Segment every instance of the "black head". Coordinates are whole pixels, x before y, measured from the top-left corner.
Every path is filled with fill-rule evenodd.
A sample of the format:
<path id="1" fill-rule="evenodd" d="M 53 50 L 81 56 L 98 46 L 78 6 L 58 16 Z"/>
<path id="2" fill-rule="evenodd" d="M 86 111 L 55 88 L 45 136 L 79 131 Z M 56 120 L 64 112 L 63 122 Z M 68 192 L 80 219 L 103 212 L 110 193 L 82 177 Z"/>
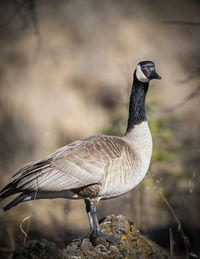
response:
<path id="1" fill-rule="evenodd" d="M 154 62 L 150 61 L 143 61 L 139 63 L 136 68 L 135 73 L 136 78 L 141 82 L 146 83 L 153 79 L 160 79 L 162 78 L 158 75 L 156 71 Z"/>

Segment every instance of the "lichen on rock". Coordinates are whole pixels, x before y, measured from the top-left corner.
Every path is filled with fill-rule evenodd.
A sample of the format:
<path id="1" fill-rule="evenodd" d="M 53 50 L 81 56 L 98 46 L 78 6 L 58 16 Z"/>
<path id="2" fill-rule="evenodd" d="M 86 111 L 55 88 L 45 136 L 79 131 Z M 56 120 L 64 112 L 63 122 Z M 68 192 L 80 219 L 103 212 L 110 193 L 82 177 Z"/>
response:
<path id="1" fill-rule="evenodd" d="M 86 238 L 70 242 L 72 243 L 63 251 L 64 255 L 70 258 L 70 256 L 80 256 L 81 259 L 87 256 L 91 258 L 93 257 L 114 258 L 153 258 L 168 258 L 167 252 L 162 248 L 153 242 L 144 237 L 137 229 L 134 224 L 125 217 L 121 215 L 117 216 L 112 215 L 105 218 L 100 225 L 102 232 L 108 235 L 111 235 L 119 239 L 120 243 L 119 245 L 113 243 L 109 243 L 102 237 L 98 237 L 91 241 L 88 237 Z"/>
<path id="2" fill-rule="evenodd" d="M 36 259 L 43 258 L 67 259 L 78 258 L 111 258 L 109 259 L 121 258 L 162 259 L 169 258 L 167 252 L 162 248 L 142 235 L 137 229 L 134 224 L 125 217 L 121 215 L 117 216 L 112 215 L 106 217 L 100 224 L 102 232 L 108 235 L 116 237 L 120 242 L 120 244 L 110 243 L 106 241 L 104 237 L 98 237 L 91 240 L 89 235 L 83 238 L 80 238 L 72 241 L 65 249 L 61 250 L 53 243 L 44 239 L 40 241 L 31 241 L 26 244 L 23 248 L 20 254 L 15 252 L 13 258 L 17 259 L 24 258 Z"/>

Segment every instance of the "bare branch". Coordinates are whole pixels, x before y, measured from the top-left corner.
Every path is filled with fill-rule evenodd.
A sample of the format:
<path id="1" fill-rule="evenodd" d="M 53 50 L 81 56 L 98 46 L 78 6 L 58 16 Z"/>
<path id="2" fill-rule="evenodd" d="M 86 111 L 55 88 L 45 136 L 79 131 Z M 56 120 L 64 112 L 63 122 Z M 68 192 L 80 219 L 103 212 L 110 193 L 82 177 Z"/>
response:
<path id="1" fill-rule="evenodd" d="M 196 22 L 186 21 L 181 21 L 175 20 L 173 21 L 163 21 L 162 23 L 166 25 L 175 25 L 190 26 L 200 26 L 200 22 Z"/>
<path id="2" fill-rule="evenodd" d="M 194 89 L 191 93 L 184 97 L 180 102 L 169 108 L 162 110 L 163 113 L 169 113 L 173 112 L 178 109 L 182 107 L 187 103 L 197 96 L 200 92 L 200 86 L 198 86 L 198 87 Z"/>
<path id="3" fill-rule="evenodd" d="M 27 0 L 22 1 L 20 4 L 17 4 L 12 14 L 8 17 L 6 21 L 1 24 L 0 25 L 0 29 L 8 25 L 12 19 L 13 19 L 15 15 L 20 13 L 20 11 L 23 7 L 24 6 L 27 4 Z"/>
<path id="4" fill-rule="evenodd" d="M 191 71 L 188 76 L 183 79 L 180 80 L 176 83 L 182 84 L 186 84 L 187 83 L 191 80 L 195 78 L 198 78 L 200 74 L 200 66 L 196 68 Z"/>
<path id="5" fill-rule="evenodd" d="M 39 52 L 41 45 L 41 36 L 39 27 L 37 14 L 36 9 L 36 0 L 24 0 L 17 2 L 19 1 L 15 0 L 13 2 L 15 5 L 13 13 L 8 17 L 4 23 L 0 24 L 0 29 L 7 26 L 15 16 L 15 15 L 19 15 L 23 21 L 24 25 L 22 26 L 26 27 L 27 25 L 25 19 L 28 16 L 30 20 L 33 25 L 34 32 L 36 36 L 37 40 L 37 45 L 36 49 L 37 53 Z"/>

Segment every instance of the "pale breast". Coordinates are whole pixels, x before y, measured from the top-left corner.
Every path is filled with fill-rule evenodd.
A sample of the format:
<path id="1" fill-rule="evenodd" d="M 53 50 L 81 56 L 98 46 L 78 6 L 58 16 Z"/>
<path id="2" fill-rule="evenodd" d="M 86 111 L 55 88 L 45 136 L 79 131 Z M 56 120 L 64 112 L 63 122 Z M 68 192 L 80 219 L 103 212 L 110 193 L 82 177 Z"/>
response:
<path id="1" fill-rule="evenodd" d="M 127 135 L 123 137 L 124 140 L 128 142 L 131 147 L 138 155 L 141 161 L 140 169 L 140 173 L 139 182 L 143 179 L 148 170 L 149 167 L 152 154 L 152 147 L 153 143 L 152 142 L 152 138 L 147 121 L 145 121 L 137 125 L 135 125 L 132 131 L 127 134 Z"/>
<path id="2" fill-rule="evenodd" d="M 152 151 L 152 140 L 149 128 L 147 122 L 143 122 L 136 126 L 133 131 L 126 136 L 121 139 L 122 140 L 121 145 L 122 145 L 121 156 L 111 161 L 107 166 L 102 183 L 102 188 L 99 194 L 105 199 L 119 196 L 133 189 L 136 185 L 140 183 L 145 176 L 148 170 L 150 162 Z"/>

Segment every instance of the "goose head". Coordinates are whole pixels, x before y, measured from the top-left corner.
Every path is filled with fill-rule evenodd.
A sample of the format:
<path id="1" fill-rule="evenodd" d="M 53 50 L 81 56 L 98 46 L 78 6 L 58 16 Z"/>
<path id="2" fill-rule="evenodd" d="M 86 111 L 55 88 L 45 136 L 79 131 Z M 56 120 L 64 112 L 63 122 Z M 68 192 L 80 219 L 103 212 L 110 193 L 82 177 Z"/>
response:
<path id="1" fill-rule="evenodd" d="M 150 61 L 143 61 L 139 63 L 138 64 L 135 71 L 135 76 L 139 82 L 146 83 L 153 79 L 161 79 L 161 78 L 157 73 L 156 71 L 154 62 Z"/>

